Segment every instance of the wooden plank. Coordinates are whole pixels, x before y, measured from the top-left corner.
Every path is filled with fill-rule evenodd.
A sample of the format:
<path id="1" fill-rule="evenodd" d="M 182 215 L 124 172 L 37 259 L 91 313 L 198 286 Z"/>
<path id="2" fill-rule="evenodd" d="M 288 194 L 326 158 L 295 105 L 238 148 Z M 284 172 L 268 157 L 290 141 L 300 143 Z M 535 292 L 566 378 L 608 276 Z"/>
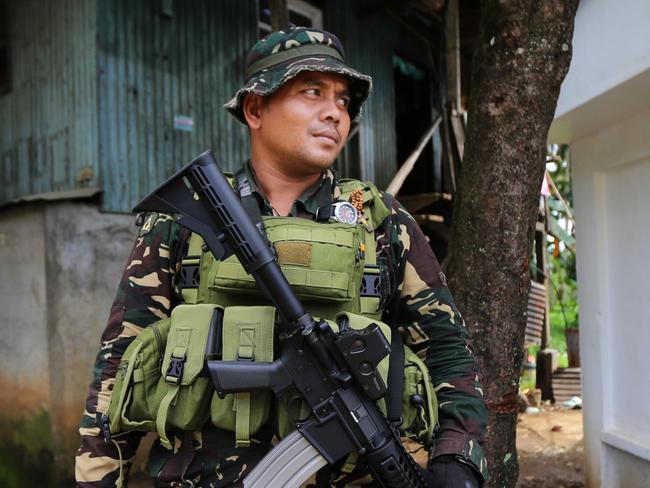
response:
<path id="1" fill-rule="evenodd" d="M 429 214 L 415 214 L 417 215 L 413 215 L 414 220 L 419 223 L 430 222 L 434 222 L 443 223 L 444 221 L 444 217 L 439 215 Z"/>
<path id="2" fill-rule="evenodd" d="M 461 117 L 462 116 L 455 111 L 451 115 L 451 122 L 454 138 L 459 156 L 462 162 L 464 154 L 464 149 L 465 137 L 463 123 Z"/>
<path id="3" fill-rule="evenodd" d="M 399 200 L 402 205 L 412 214 L 416 213 L 420 210 L 440 200 L 448 201 L 452 201 L 452 194 L 449 193 L 434 192 L 430 193 L 426 193 L 411 195 L 402 195 Z"/>
<path id="4" fill-rule="evenodd" d="M 412 170 L 419 157 L 441 122 L 441 117 L 438 117 L 429 128 L 422 136 L 414 149 L 399 169 L 386 189 L 387 192 L 395 196 L 397 195 L 404 182 Z"/>

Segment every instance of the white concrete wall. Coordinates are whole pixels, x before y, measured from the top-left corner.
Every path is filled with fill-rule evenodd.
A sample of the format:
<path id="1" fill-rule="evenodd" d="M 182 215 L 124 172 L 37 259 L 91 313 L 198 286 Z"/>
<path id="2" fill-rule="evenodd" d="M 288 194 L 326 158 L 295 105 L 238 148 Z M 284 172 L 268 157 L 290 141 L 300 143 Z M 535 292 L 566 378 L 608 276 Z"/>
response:
<path id="1" fill-rule="evenodd" d="M 79 443 L 77 430 L 91 376 L 91 369 L 99 348 L 100 338 L 128 254 L 137 234 L 133 216 L 100 213 L 95 204 L 78 202 L 40 202 L 0 208 L 0 343 L 0 433 L 4 447 L 26 452 L 51 451 L 61 478 L 72 475 L 73 455 Z"/>
<path id="2" fill-rule="evenodd" d="M 49 411 L 48 350 L 48 337 L 46 315 L 45 239 L 43 229 L 43 214 L 32 207 L 15 207 L 12 211 L 0 216 L 0 336 L 0 418 L 0 422 L 18 416 L 27 409 L 34 414 L 44 409 Z"/>
<path id="3" fill-rule="evenodd" d="M 620 121 L 650 106 L 650 30 L 647 25 L 650 18 L 650 2 L 646 0 L 585 0 L 580 2 L 576 17 L 573 43 L 573 56 L 569 71 L 563 83 L 556 111 L 556 119 L 551 129 L 550 139 L 557 142 L 569 142 L 607 127 L 610 122 Z"/>
<path id="4" fill-rule="evenodd" d="M 650 2 L 643 0 L 585 0 L 580 3 L 576 16 L 573 43 L 573 57 L 569 72 L 562 86 L 561 93 L 556 111 L 556 117 L 561 116 L 596 97 L 637 76 L 650 67 L 650 30 L 647 25 L 650 18 Z"/>
<path id="5" fill-rule="evenodd" d="M 579 290 L 586 469 L 588 486 L 609 488 L 624 487 L 650 487 L 650 390 L 648 386 L 646 356 L 650 342 L 650 204 L 650 30 L 647 26 L 650 18 L 650 2 L 645 0 L 582 0 L 576 16 L 571 67 L 562 87 L 554 121 L 549 134 L 549 142 L 570 143 L 576 213 L 578 286 Z"/>
<path id="6" fill-rule="evenodd" d="M 582 373 L 584 402 L 585 450 L 588 486 L 609 488 L 650 486 L 650 392 L 647 377 L 647 354 L 650 343 L 650 210 L 650 110 L 645 110 L 589 135 L 571 141 L 571 155 L 574 172 L 574 191 L 577 225 L 577 262 L 580 312 Z"/>

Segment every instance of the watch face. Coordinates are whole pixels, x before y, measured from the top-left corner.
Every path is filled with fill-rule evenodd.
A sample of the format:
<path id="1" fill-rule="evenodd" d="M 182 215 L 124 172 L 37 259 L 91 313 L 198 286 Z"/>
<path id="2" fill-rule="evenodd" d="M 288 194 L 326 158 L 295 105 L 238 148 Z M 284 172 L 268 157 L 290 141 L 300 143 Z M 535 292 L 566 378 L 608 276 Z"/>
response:
<path id="1" fill-rule="evenodd" d="M 334 218 L 339 222 L 348 224 L 352 225 L 356 225 L 358 219 L 358 215 L 357 210 L 351 203 L 345 202 L 340 202 L 335 205 Z"/>

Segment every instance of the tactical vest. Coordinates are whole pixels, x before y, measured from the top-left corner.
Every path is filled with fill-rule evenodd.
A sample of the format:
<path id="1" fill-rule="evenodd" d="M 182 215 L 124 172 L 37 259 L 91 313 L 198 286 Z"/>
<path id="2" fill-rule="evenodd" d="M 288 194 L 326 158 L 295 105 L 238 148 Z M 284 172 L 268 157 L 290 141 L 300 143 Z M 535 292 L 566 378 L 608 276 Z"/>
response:
<path id="1" fill-rule="evenodd" d="M 295 429 L 295 422 L 309 414 L 308 406 L 298 397 L 285 396 L 284 405 L 273 405 L 274 397 L 269 390 L 230 394 L 221 399 L 215 392 L 203 370 L 210 327 L 217 316 L 222 324 L 218 350 L 211 359 L 270 362 L 278 355 L 278 335 L 281 331 L 281 322 L 270 304 L 234 256 L 220 262 L 205 247 L 200 236 L 192 234 L 187 255 L 182 261 L 181 278 L 184 303 L 174 308 L 171 318 L 160 321 L 141 332 L 125 352 L 120 365 L 104 430 L 114 435 L 127 430 L 157 430 L 164 446 L 171 447 L 166 435 L 168 429 L 197 430 L 210 420 L 217 427 L 235 432 L 237 446 L 248 446 L 252 435 L 270 419 L 271 412 L 275 412 L 278 433 L 282 437 Z M 391 291 L 387 287 L 386 272 L 377 265 L 375 231 L 390 214 L 374 185 L 354 180 L 341 180 L 341 200 L 347 200 L 355 190 L 363 203 L 361 222 L 356 225 L 333 222 L 320 222 L 294 217 L 261 217 L 265 232 L 276 253 L 278 263 L 294 291 L 313 316 L 327 320 L 331 327 L 338 330 L 336 319 L 345 315 L 351 328 L 363 328 L 373 322 L 377 323 L 390 342 L 392 329 L 380 320 Z M 437 404 L 426 365 L 409 348 L 404 347 L 404 389 L 402 398 L 403 434 L 425 443 L 430 442 L 437 420 Z M 380 375 L 387 381 L 388 363 L 388 357 L 379 366 Z M 384 399 L 378 405 L 386 413 Z"/>

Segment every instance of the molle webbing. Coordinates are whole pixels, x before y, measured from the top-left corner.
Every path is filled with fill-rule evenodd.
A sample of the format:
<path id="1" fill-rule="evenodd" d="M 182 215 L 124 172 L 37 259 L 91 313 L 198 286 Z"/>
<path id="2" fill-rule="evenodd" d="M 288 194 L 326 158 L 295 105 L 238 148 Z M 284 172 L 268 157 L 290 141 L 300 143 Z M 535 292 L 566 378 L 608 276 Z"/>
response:
<path id="1" fill-rule="evenodd" d="M 267 234 L 272 242 L 293 241 L 305 241 L 309 242 L 314 241 L 342 246 L 351 247 L 354 243 L 352 233 L 332 231 L 323 224 L 323 229 L 305 229 L 292 227 L 288 228 L 284 227 L 276 227 L 267 229 Z"/>
<path id="2" fill-rule="evenodd" d="M 334 289 L 346 287 L 345 277 L 334 273 L 324 273 L 317 270 L 311 270 L 304 264 L 311 261 L 311 248 L 299 247 L 297 241 L 304 243 L 317 242 L 349 247 L 354 245 L 352 233 L 337 231 L 325 224 L 316 228 L 298 228 L 291 226 L 270 226 L 265 229 L 270 240 L 276 243 L 279 264 L 292 264 L 301 265 L 305 268 L 295 267 L 286 273 L 291 282 L 312 286 L 320 284 Z M 390 213 L 381 198 L 379 190 L 371 183 L 357 180 L 340 180 L 341 200 L 347 200 L 353 191 L 362 191 L 364 229 L 366 229 L 364 241 L 360 250 L 365 261 L 361 294 L 357 303 L 350 311 L 356 311 L 373 318 L 380 319 L 382 311 L 379 307 L 381 303 L 380 271 L 376 261 L 376 244 L 374 231 Z M 208 271 L 210 258 L 200 266 L 203 242 L 201 237 L 193 233 L 190 239 L 188 255 L 182 262 L 182 294 L 186 303 L 206 302 L 214 299 L 214 293 L 209 291 L 210 283 L 215 274 Z M 223 262 L 217 264 L 220 278 L 250 282 L 254 287 L 253 278 L 244 272 L 236 262 Z M 339 306 L 333 309 L 333 313 L 348 308 Z"/>
<path id="3" fill-rule="evenodd" d="M 198 234 L 192 233 L 189 240 L 189 246 L 187 255 L 182 259 L 181 276 L 181 291 L 184 302 L 190 304 L 197 302 L 198 289 L 200 281 L 200 262 L 204 240 Z"/>
<path id="4" fill-rule="evenodd" d="M 372 183 L 355 180 L 341 180 L 341 199 L 348 199 L 350 194 L 356 190 L 363 190 L 363 215 L 366 222 L 366 235 L 364 252 L 365 256 L 363 283 L 360 299 L 360 314 L 378 319 L 381 318 L 382 311 L 380 309 L 381 298 L 379 290 L 380 271 L 376 261 L 376 240 L 374 231 L 390 213 L 383 203 L 378 190 Z"/>

